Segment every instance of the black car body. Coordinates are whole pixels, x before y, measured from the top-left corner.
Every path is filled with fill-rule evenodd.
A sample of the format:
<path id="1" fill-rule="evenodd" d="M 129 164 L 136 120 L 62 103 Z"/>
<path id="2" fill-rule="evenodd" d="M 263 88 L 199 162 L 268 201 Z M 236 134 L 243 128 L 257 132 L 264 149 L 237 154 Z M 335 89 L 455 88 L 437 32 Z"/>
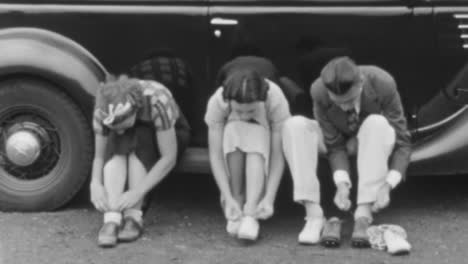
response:
<path id="1" fill-rule="evenodd" d="M 134 66 L 155 58 L 162 58 L 167 61 L 165 72 L 169 80 L 182 66 L 185 76 L 184 83 L 174 93 L 194 130 L 191 147 L 178 167 L 181 171 L 208 172 L 209 168 L 206 147 L 206 128 L 202 120 L 207 100 L 213 91 L 216 73 L 220 66 L 246 46 L 253 46 L 277 65 L 282 74 L 294 80 L 303 89 L 305 97 L 311 81 L 316 78 L 322 62 L 311 60 L 304 62 L 306 57 L 336 52 L 349 54 L 360 64 L 374 64 L 388 70 L 396 79 L 412 133 L 414 149 L 409 175 L 448 175 L 468 172 L 468 111 L 466 105 L 468 101 L 468 0 L 228 0 L 66 0 L 14 1 L 0 2 L 0 123 L 2 136 L 0 162 L 0 209 L 45 210 L 57 208 L 70 199 L 82 185 L 90 171 L 92 155 L 92 134 L 90 126 L 94 92 L 107 73 L 126 73 Z M 25 130 L 32 132 L 43 149 L 31 164 L 21 166 L 10 160 L 6 148 L 10 135 Z M 62 99 L 59 103 L 73 107 L 55 116 L 56 110 L 46 109 L 55 102 L 50 98 L 55 94 Z M 29 90 L 46 89 L 50 93 L 37 95 L 51 100 L 46 103 L 35 105 L 41 99 L 33 98 Z M 82 115 L 75 121 L 70 117 Z"/>

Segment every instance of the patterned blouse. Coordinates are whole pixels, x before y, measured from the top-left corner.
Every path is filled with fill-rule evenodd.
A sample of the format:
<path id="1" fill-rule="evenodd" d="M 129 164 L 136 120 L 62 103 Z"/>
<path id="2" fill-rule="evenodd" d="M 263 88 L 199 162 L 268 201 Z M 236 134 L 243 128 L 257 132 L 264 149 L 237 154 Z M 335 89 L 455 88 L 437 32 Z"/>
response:
<path id="1" fill-rule="evenodd" d="M 156 131 L 164 131 L 174 127 L 175 124 L 180 115 L 180 110 L 171 93 L 165 86 L 158 82 L 149 80 L 139 80 L 141 93 L 143 94 L 143 105 L 137 112 L 136 121 L 150 122 L 153 123 Z M 110 129 L 104 125 L 103 126 L 102 120 L 98 120 L 95 115 L 93 122 L 93 127 L 96 134 L 108 135 Z"/>

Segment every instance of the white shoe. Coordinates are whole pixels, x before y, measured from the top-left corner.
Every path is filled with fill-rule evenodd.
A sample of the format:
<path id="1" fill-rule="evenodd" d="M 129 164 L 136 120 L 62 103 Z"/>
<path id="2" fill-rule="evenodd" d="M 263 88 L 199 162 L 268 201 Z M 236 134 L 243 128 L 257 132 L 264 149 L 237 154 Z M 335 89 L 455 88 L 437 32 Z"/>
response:
<path id="1" fill-rule="evenodd" d="M 298 239 L 299 243 L 304 244 L 316 244 L 320 242 L 321 234 L 325 221 L 323 217 L 313 217 L 315 218 L 306 219 L 306 222 L 304 227 L 300 233 L 298 237 Z"/>
<path id="2" fill-rule="evenodd" d="M 254 217 L 250 216 L 244 216 L 241 221 L 240 226 L 238 230 L 238 234 L 237 234 L 239 239 L 251 240 L 253 241 L 257 239 L 258 238 L 259 230 L 259 222 Z"/>
<path id="3" fill-rule="evenodd" d="M 229 220 L 227 222 L 226 229 L 227 233 L 232 236 L 237 237 L 238 232 L 241 222 L 241 220 L 235 220 L 237 221 Z"/>
<path id="4" fill-rule="evenodd" d="M 386 230 L 383 235 L 385 243 L 386 243 L 388 252 L 393 255 L 398 255 L 407 254 L 411 251 L 411 246 L 405 238 L 396 233 L 391 231 L 392 230 Z"/>

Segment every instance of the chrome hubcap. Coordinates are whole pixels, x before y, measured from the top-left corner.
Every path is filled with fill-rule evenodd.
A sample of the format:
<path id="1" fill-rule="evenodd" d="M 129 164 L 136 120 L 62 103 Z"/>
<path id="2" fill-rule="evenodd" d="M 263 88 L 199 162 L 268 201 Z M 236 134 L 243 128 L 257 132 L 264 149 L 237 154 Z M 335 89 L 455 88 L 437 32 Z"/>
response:
<path id="1" fill-rule="evenodd" d="M 6 154 L 8 159 L 13 163 L 18 166 L 28 166 L 34 163 L 40 155 L 41 151 L 41 144 L 39 138 L 31 132 L 26 130 L 21 130 L 14 133 L 7 138 L 5 148 Z"/>

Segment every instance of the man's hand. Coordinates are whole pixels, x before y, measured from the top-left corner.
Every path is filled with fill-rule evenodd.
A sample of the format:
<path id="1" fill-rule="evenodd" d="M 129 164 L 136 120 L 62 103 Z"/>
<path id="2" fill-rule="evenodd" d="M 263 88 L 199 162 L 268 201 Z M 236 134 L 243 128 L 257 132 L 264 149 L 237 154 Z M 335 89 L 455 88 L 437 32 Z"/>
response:
<path id="1" fill-rule="evenodd" d="M 337 186 L 336 196 L 335 194 L 334 202 L 339 209 L 343 211 L 348 211 L 351 207 L 351 202 L 349 197 L 350 193 L 350 188 L 348 184 L 344 183 L 339 183 Z"/>
<path id="2" fill-rule="evenodd" d="M 92 181 L 90 185 L 91 201 L 95 207 L 95 208 L 101 212 L 111 211 L 108 203 L 107 194 L 102 184 L 98 182 Z"/>
<path id="3" fill-rule="evenodd" d="M 386 181 L 379 190 L 377 194 L 377 197 L 375 202 L 372 207 L 372 211 L 375 212 L 377 212 L 387 207 L 390 203 L 390 192 L 392 188 L 391 187 Z"/>
<path id="4" fill-rule="evenodd" d="M 265 198 L 261 200 L 261 201 L 258 205 L 256 211 L 256 216 L 257 218 L 265 220 L 269 218 L 274 214 L 274 210 L 273 203 L 270 199 Z"/>
<path id="5" fill-rule="evenodd" d="M 225 200 L 225 215 L 226 219 L 231 220 L 233 221 L 238 220 L 242 217 L 242 211 L 240 206 L 236 200 L 232 198 L 230 198 Z"/>
<path id="6" fill-rule="evenodd" d="M 117 210 L 122 211 L 126 209 L 134 207 L 135 205 L 143 199 L 144 195 L 144 194 L 135 190 L 131 190 L 124 192 L 119 199 L 117 203 Z"/>

